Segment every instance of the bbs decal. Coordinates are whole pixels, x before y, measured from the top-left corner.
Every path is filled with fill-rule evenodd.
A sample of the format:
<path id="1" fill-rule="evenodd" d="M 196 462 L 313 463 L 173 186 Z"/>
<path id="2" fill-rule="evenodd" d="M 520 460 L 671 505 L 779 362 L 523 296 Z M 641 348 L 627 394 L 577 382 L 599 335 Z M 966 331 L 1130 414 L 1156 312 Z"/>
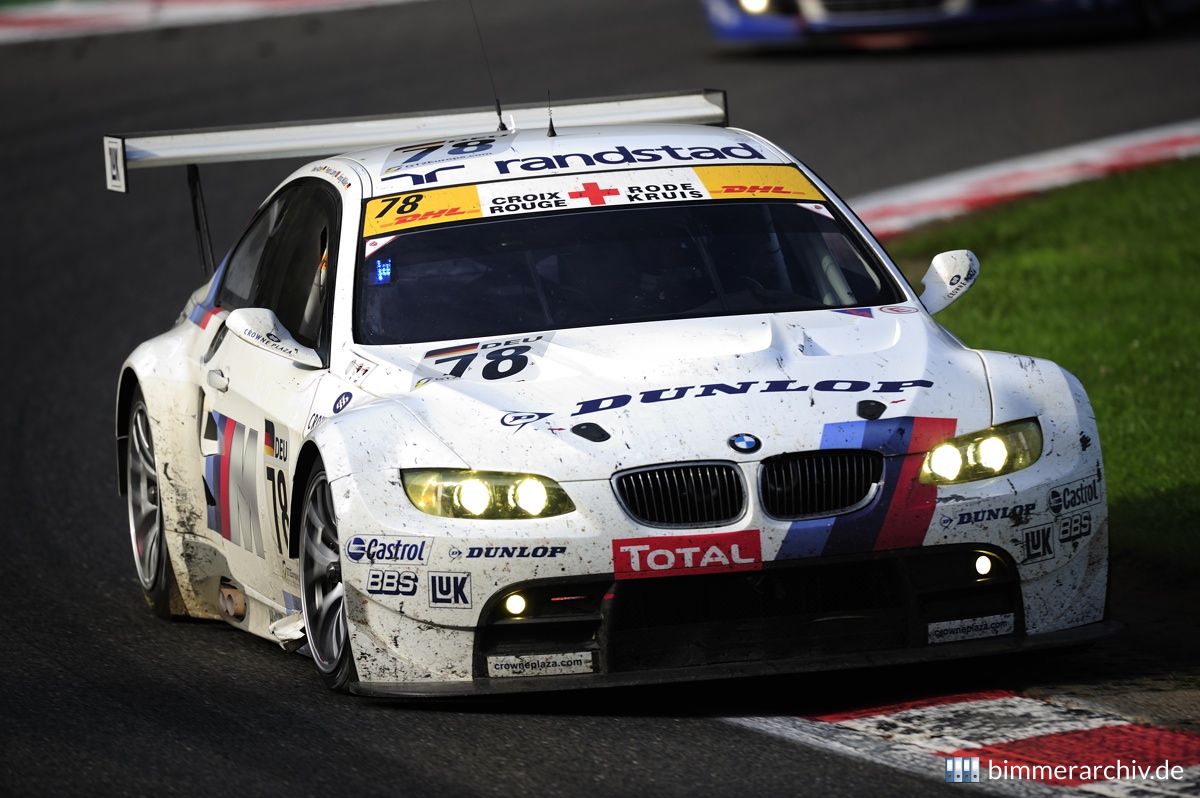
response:
<path id="1" fill-rule="evenodd" d="M 416 573 L 412 571 L 401 571 L 382 569 L 373 569 L 368 572 L 367 593 L 377 595 L 396 595 L 411 596 L 415 595 L 418 587 L 418 578 Z"/>

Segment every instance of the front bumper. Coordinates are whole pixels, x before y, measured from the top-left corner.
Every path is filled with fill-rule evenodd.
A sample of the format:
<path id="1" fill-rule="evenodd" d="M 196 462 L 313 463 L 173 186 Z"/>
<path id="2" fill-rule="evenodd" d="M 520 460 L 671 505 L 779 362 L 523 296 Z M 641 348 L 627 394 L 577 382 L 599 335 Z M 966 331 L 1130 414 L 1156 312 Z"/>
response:
<path id="1" fill-rule="evenodd" d="M 351 685 L 351 692 L 358 695 L 383 698 L 449 697 L 659 684 L 792 674 L 911 664 L 1030 652 L 1084 645 L 1106 637 L 1119 630 L 1120 625 L 1113 621 L 1103 621 L 1050 634 L 965 641 L 922 650 L 905 649 L 871 652 L 814 655 L 767 661 L 728 663 L 682 668 L 627 672 L 521 678 L 476 678 L 468 682 L 448 683 L 408 682 L 359 682 Z"/>
<path id="2" fill-rule="evenodd" d="M 934 488 L 916 480 L 925 447 L 919 441 L 935 419 L 861 421 L 864 447 L 877 437 L 887 442 L 883 483 L 870 502 L 840 515 L 787 522 L 767 516 L 758 493 L 760 462 L 737 462 L 749 491 L 746 513 L 725 527 L 689 530 L 655 529 L 637 524 L 621 507 L 608 480 L 565 483 L 579 511 L 555 518 L 485 524 L 423 515 L 405 500 L 395 471 L 360 473 L 331 482 L 341 531 L 391 545 L 381 561 L 348 544 L 342 563 L 351 640 L 363 694 L 454 694 L 696 679 L 928 660 L 1075 642 L 1068 631 L 1093 626 L 1105 619 L 1108 559 L 1107 499 L 1095 424 L 1082 392 L 1062 376 L 1046 389 L 1059 405 L 1039 415 L 1046 443 L 1043 456 L 1035 465 L 1003 477 Z M 663 549 L 751 564 L 746 568 L 678 570 L 671 575 L 629 572 L 625 550 L 640 547 L 645 565 Z M 498 612 L 508 594 L 529 591 L 539 624 Z M 1016 419 L 1038 411 L 1002 394 L 995 401 Z M 983 553 L 996 565 L 987 579 L 977 578 L 973 562 Z M 709 551 L 709 542 L 730 541 L 720 552 Z M 385 570 L 397 575 L 389 584 L 375 575 Z M 1007 360 L 990 366 L 1002 378 Z"/>

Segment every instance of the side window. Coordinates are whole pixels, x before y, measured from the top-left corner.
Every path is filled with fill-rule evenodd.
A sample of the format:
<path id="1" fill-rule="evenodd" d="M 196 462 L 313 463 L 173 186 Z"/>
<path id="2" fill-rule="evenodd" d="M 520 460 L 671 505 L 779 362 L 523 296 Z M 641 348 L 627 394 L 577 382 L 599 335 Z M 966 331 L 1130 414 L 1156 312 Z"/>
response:
<path id="1" fill-rule="evenodd" d="M 307 346 L 319 348 L 327 301 L 332 291 L 334 260 L 338 238 L 338 211 L 340 199 L 324 182 L 305 180 L 289 191 L 276 231 L 270 236 L 261 263 L 257 289 L 254 296 L 255 306 L 271 309 L 297 341 Z"/>
<path id="2" fill-rule="evenodd" d="M 268 241 L 278 226 L 286 196 L 281 195 L 259 214 L 248 229 L 231 254 L 217 299 L 217 304 L 227 310 L 253 306 L 259 274 L 259 267 Z"/>

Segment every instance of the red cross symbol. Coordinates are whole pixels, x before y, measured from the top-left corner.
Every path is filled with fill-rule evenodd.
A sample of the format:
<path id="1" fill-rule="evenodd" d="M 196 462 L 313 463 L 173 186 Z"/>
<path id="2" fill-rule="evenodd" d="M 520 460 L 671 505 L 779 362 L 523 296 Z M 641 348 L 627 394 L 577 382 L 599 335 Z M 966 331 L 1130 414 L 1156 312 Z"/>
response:
<path id="1" fill-rule="evenodd" d="M 590 205 L 606 205 L 605 197 L 619 195 L 619 190 L 614 188 L 601 189 L 596 182 L 582 183 L 583 190 L 568 192 L 569 198 L 578 199 L 584 198 L 588 199 Z"/>

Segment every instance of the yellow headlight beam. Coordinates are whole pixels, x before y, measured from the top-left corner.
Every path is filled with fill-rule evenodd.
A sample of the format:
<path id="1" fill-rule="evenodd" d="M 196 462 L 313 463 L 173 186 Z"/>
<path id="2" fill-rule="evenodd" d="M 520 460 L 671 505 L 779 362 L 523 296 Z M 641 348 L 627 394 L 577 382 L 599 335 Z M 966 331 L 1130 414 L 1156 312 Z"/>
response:
<path id="1" fill-rule="evenodd" d="M 573 512 L 576 507 L 561 486 L 547 477 L 521 473 L 478 471 L 463 469 L 412 469 L 400 471 L 405 491 L 414 507 L 427 514 L 443 517 L 496 520 L 516 520 L 551 517 Z"/>
<path id="2" fill-rule="evenodd" d="M 924 460 L 920 478 L 922 482 L 936 484 L 953 484 L 973 481 L 1015 472 L 1031 465 L 1041 457 L 1043 438 L 1038 420 L 1031 418 L 1003 424 L 981 431 L 960 436 L 938 444 L 929 451 Z"/>

